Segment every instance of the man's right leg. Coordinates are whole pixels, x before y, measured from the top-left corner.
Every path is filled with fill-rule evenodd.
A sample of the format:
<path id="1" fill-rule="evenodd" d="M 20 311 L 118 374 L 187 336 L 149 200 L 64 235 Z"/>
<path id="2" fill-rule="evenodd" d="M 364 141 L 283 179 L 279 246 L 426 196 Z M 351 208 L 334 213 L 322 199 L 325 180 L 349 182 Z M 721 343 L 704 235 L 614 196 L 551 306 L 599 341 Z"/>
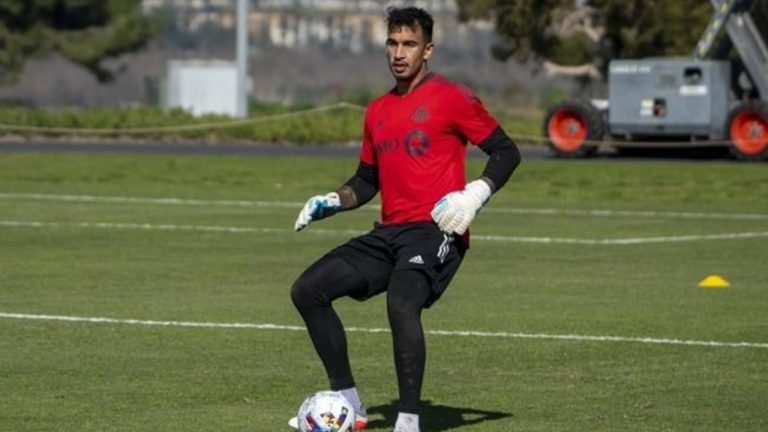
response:
<path id="1" fill-rule="evenodd" d="M 348 356 L 346 336 L 343 326 L 331 303 L 338 298 L 358 293 L 364 293 L 367 288 L 367 281 L 358 271 L 341 258 L 330 256 L 325 256 L 313 264 L 300 276 L 291 289 L 291 298 L 305 323 L 314 346 L 328 374 L 332 390 L 354 387 L 354 382 Z"/>
<path id="2" fill-rule="evenodd" d="M 357 270 L 341 258 L 327 255 L 312 265 L 300 276 L 291 289 L 291 298 L 304 321 L 313 344 L 324 366 L 330 382 L 331 390 L 340 391 L 349 399 L 358 413 L 357 429 L 363 429 L 367 423 L 365 412 L 356 390 L 349 359 L 345 331 L 339 318 L 332 306 L 332 302 L 338 298 L 351 295 L 363 297 L 368 289 L 368 282 Z"/>

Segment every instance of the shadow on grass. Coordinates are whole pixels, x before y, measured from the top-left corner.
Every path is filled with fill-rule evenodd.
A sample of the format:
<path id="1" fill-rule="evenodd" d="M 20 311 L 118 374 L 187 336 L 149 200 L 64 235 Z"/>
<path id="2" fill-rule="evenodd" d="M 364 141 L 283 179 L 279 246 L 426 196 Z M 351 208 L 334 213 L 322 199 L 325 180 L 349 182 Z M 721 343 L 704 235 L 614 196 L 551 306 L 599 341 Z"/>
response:
<path id="1" fill-rule="evenodd" d="M 512 413 L 482 410 L 463 407 L 454 407 L 442 405 L 434 405 L 429 401 L 423 401 L 420 422 L 422 432 L 438 432 L 451 430 L 465 426 L 512 417 Z M 385 418 L 372 420 L 369 424 L 369 428 L 390 428 L 394 427 L 398 412 L 398 402 L 394 400 L 388 404 L 375 406 L 367 408 L 367 414 L 371 417 L 380 415 Z"/>

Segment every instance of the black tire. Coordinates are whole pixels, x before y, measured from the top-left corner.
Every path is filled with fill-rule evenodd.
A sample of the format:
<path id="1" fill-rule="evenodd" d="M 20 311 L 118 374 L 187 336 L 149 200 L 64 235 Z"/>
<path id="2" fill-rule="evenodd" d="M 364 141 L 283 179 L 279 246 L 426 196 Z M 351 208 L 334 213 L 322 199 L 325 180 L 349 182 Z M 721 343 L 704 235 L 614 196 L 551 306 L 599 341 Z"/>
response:
<path id="1" fill-rule="evenodd" d="M 567 100 L 550 107 L 547 111 L 543 125 L 543 133 L 547 138 L 547 145 L 555 156 L 565 158 L 579 158 L 592 156 L 596 153 L 605 131 L 602 113 L 589 102 L 580 100 Z"/>
<path id="2" fill-rule="evenodd" d="M 736 159 L 750 161 L 762 161 L 768 159 L 768 103 L 758 100 L 751 100 L 739 104 L 730 111 L 727 121 L 726 126 L 730 143 L 729 150 L 731 155 Z"/>

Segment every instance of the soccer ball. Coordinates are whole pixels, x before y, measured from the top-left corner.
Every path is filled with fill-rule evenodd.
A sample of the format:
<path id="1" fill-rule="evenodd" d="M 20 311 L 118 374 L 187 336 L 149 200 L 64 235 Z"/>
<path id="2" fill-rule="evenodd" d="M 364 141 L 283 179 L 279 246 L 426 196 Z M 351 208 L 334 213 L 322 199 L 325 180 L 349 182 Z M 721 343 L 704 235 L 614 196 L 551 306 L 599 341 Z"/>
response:
<path id="1" fill-rule="evenodd" d="M 321 391 L 307 397 L 301 405 L 298 412 L 298 420 L 299 432 L 350 432 L 354 430 L 355 415 L 354 410 L 350 402 L 340 392 L 326 391 Z"/>

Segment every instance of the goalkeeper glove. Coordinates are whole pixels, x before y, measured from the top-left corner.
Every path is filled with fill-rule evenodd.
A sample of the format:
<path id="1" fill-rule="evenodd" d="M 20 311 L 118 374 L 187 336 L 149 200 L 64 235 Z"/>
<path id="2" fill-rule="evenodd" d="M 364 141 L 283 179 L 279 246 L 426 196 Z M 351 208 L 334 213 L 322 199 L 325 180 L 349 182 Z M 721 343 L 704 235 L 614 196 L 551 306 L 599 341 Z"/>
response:
<path id="1" fill-rule="evenodd" d="M 483 180 L 476 180 L 467 184 L 464 190 L 450 193 L 436 203 L 431 213 L 433 219 L 441 230 L 447 233 L 455 233 L 459 235 L 463 235 L 482 207 L 488 200 L 492 192 L 490 186 Z"/>
<path id="2" fill-rule="evenodd" d="M 313 221 L 322 219 L 333 215 L 341 210 L 341 204 L 339 196 L 336 192 L 332 192 L 325 195 L 319 195 L 311 197 L 306 203 L 300 213 L 295 223 L 294 230 L 300 231 L 309 225 Z"/>

